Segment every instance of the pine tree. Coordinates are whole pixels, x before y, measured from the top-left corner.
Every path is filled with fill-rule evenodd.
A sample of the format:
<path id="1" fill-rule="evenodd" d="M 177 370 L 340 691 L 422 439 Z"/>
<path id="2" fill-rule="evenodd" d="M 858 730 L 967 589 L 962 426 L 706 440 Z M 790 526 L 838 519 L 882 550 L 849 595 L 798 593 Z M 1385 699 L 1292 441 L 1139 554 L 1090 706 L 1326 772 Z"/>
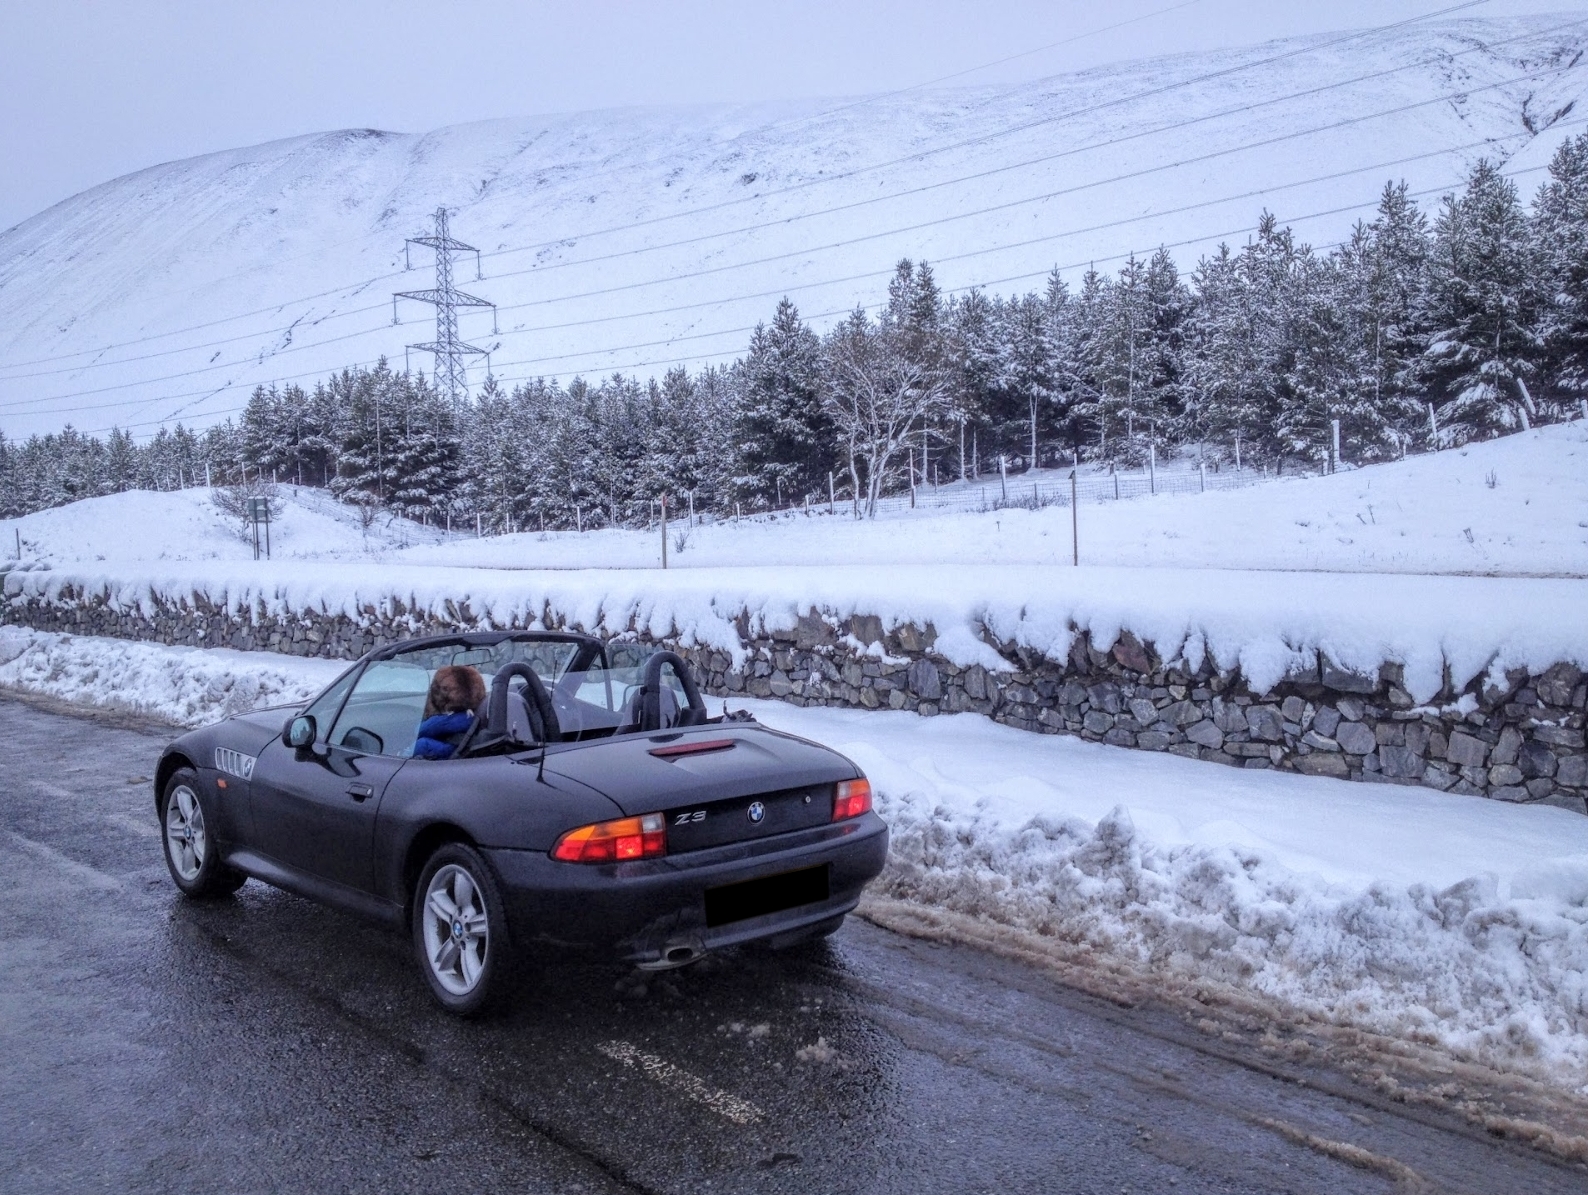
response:
<path id="1" fill-rule="evenodd" d="M 1058 348 L 1045 302 L 1034 293 L 1004 303 L 998 381 L 1000 388 L 1024 415 L 1028 437 L 1021 449 L 1026 469 L 1036 469 L 1040 462 L 1042 420 L 1060 396 Z"/>
<path id="2" fill-rule="evenodd" d="M 105 457 L 105 474 L 104 481 L 107 492 L 123 492 L 137 486 L 138 449 L 130 433 L 113 427 L 107 437 Z"/>
<path id="3" fill-rule="evenodd" d="M 1446 197 L 1436 224 L 1421 321 L 1425 327 L 1418 371 L 1439 408 L 1443 435 L 1455 443 L 1526 425 L 1537 411 L 1526 382 L 1534 374 L 1541 347 L 1537 329 L 1536 275 L 1528 226 L 1513 184 L 1486 158 L 1476 165 L 1463 195 Z"/>
<path id="4" fill-rule="evenodd" d="M 373 370 L 346 370 L 329 380 L 326 389 L 340 414 L 340 442 L 338 446 L 338 470 L 331 483 L 332 492 L 343 501 L 370 508 L 385 507 L 393 490 L 394 472 L 392 416 L 401 412 L 402 403 L 396 401 L 397 379 L 383 357 Z"/>
<path id="5" fill-rule="evenodd" d="M 740 484 L 747 498 L 764 507 L 791 502 L 806 494 L 825 490 L 827 475 L 835 463 L 835 431 L 822 407 L 819 389 L 819 338 L 802 322 L 792 301 L 782 299 L 770 325 L 758 325 L 752 337 L 743 372 L 744 393 L 740 411 L 740 439 L 743 470 Z"/>
<path id="6" fill-rule="evenodd" d="M 979 473 L 978 453 L 982 447 L 982 437 L 994 429 L 994 409 L 999 357 L 995 306 L 981 290 L 974 289 L 950 303 L 946 313 L 945 378 L 946 411 L 958 423 L 961 477 Z M 971 448 L 964 445 L 967 432 L 971 440 Z"/>
<path id="7" fill-rule="evenodd" d="M 1541 188 L 1534 204 L 1533 231 L 1534 252 L 1540 274 L 1541 305 L 1539 335 L 1542 341 L 1542 357 L 1547 379 L 1545 394 L 1559 404 L 1572 405 L 1588 394 L 1588 133 L 1562 142 L 1551 161 L 1548 180 Z"/>

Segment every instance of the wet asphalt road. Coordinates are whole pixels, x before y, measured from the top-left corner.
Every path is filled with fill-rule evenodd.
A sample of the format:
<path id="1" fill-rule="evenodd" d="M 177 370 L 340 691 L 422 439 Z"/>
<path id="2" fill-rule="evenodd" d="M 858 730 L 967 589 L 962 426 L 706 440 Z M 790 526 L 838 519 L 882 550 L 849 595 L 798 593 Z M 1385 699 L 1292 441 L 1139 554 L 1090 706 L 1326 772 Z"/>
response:
<path id="1" fill-rule="evenodd" d="M 678 1192 L 1374 1192 L 1400 1190 L 1551 1193 L 1588 1191 L 1588 1175 L 1430 1114 L 1396 1109 L 1337 1075 L 1234 1062 L 1167 1013 L 1117 1007 L 1058 986 L 1049 975 L 969 949 L 927 945 L 852 919 L 830 944 L 782 955 L 744 951 L 637 984 L 617 968 L 562 960 L 537 970 L 511 1014 L 483 1024 L 457 1022 L 431 1006 L 404 939 L 251 882 L 234 898 L 202 905 L 180 899 L 164 871 L 148 782 L 161 737 L 0 701 L 0 1189 L 9 1192 Z M 1364 1151 L 1351 1165 L 1338 1142 Z"/>

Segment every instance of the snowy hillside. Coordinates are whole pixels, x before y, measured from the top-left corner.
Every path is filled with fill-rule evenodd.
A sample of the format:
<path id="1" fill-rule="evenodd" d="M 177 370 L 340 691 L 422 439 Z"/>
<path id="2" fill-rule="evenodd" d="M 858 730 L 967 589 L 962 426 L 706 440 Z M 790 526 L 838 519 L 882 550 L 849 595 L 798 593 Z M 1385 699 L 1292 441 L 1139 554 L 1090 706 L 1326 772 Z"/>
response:
<path id="1" fill-rule="evenodd" d="M 1079 513 L 1082 563 L 1089 565 L 1500 575 L 1588 576 L 1588 423 L 1576 422 L 1331 476 L 1268 481 L 1229 491 L 1081 502 Z M 746 565 L 872 564 L 1071 564 L 1071 516 L 1068 508 L 941 514 L 924 505 L 934 497 L 926 493 L 921 507 L 872 522 L 855 523 L 841 506 L 838 518 L 800 515 L 689 528 L 686 521 L 670 527 L 669 565 L 676 568 Z M 393 559 L 416 563 L 518 568 L 645 567 L 660 563 L 659 532 L 601 530 L 462 539 L 409 549 Z M 999 496 L 997 477 L 957 488 Z"/>
<path id="2" fill-rule="evenodd" d="M 14 556 L 20 541 L 23 560 L 44 564 L 89 561 L 159 560 L 253 560 L 253 546 L 240 521 L 218 509 L 208 488 L 193 488 L 170 492 L 134 491 L 89 499 L 15 520 L 0 521 L 0 560 Z M 440 542 L 443 533 L 382 511 L 367 528 L 362 525 L 357 508 L 336 501 L 324 491 L 282 485 L 277 491 L 279 507 L 271 527 L 271 550 L 273 559 L 352 559 L 366 554 Z"/>
<path id="3" fill-rule="evenodd" d="M 1240 242 L 1264 205 L 1320 245 L 1340 236 L 1393 176 L 1430 195 L 1454 186 L 1480 154 L 1513 161 L 1529 194 L 1559 137 L 1581 125 L 1573 106 L 1588 82 L 1588 19 L 1571 13 L 1518 21 L 1417 23 L 1358 36 L 1338 34 L 1215 53 L 1118 64 L 1005 89 L 928 90 L 861 103 L 839 99 L 754 107 L 627 110 L 499 120 L 416 135 L 359 130 L 320 134 L 158 166 L 94 188 L 0 234 L 0 428 L 13 437 L 61 427 L 149 429 L 163 419 L 203 424 L 237 409 L 255 383 L 314 378 L 430 338 L 429 308 L 407 301 L 392 328 L 390 292 L 429 287 L 429 251 L 416 250 L 413 273 L 403 272 L 402 239 L 424 232 L 437 204 L 454 208 L 453 232 L 486 252 L 484 281 L 460 263 L 459 284 L 500 304 L 500 336 L 490 334 L 490 315 L 465 315 L 463 335 L 495 350 L 495 371 L 508 380 L 725 359 L 743 351 L 748 331 L 787 292 L 819 326 L 880 292 L 901 255 L 932 260 L 945 287 L 1031 288 L 1049 268 L 1113 267 L 1125 253 L 1170 245 L 1184 268 L 1222 236 Z"/>
<path id="4" fill-rule="evenodd" d="M 1333 476 L 1272 480 L 1222 492 L 1164 494 L 1121 501 L 1083 499 L 1079 516 L 1083 564 L 1186 568 L 1588 577 L 1588 423 L 1578 421 Z M 927 505 L 938 496 L 927 490 L 919 507 L 856 524 L 846 509 L 696 526 L 678 518 L 669 527 L 669 567 L 676 569 L 774 565 L 1070 564 L 1071 512 L 1060 507 L 944 513 Z M 314 489 L 286 487 L 272 542 L 278 559 L 382 559 L 393 563 L 495 569 L 649 569 L 660 565 L 660 530 L 524 533 L 476 538 L 470 529 L 452 535 L 383 513 L 366 532 L 355 510 Z M 251 559 L 252 547 L 215 507 L 206 489 L 173 492 L 136 491 L 87 500 L 0 523 L 0 560 L 13 554 L 19 532 L 25 558 L 62 565 L 98 561 Z M 942 497 L 998 498 L 995 479 L 943 487 Z M 1015 477 L 1009 487 L 1017 497 L 1024 482 Z M 1106 493 L 1101 473 L 1090 480 Z"/>

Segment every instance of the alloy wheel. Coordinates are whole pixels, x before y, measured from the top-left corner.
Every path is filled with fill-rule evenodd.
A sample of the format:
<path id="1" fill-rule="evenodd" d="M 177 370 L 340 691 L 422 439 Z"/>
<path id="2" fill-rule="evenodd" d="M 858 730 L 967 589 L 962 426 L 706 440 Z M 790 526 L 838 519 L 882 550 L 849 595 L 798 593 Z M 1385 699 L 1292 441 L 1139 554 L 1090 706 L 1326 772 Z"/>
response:
<path id="1" fill-rule="evenodd" d="M 436 871 L 427 888 L 423 908 L 423 933 L 426 957 L 436 979 L 445 990 L 455 996 L 466 996 L 475 989 L 484 970 L 489 940 L 488 918 L 478 884 L 465 868 L 448 863 Z"/>
<path id="2" fill-rule="evenodd" d="M 183 881 L 191 883 L 197 879 L 205 862 L 207 842 L 203 812 L 196 795 L 188 785 L 179 785 L 172 790 L 167 802 L 165 821 L 167 848 L 173 867 Z"/>

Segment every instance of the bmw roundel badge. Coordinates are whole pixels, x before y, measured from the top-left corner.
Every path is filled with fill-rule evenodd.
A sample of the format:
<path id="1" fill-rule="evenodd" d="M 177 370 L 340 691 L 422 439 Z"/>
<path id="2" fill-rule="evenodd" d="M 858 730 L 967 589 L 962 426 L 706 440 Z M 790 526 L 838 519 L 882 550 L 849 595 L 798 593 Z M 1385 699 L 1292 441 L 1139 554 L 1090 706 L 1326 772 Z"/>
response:
<path id="1" fill-rule="evenodd" d="M 754 801 L 748 806 L 747 813 L 749 820 L 753 823 L 760 823 L 763 819 L 765 815 L 765 807 L 763 803 L 759 801 Z"/>

